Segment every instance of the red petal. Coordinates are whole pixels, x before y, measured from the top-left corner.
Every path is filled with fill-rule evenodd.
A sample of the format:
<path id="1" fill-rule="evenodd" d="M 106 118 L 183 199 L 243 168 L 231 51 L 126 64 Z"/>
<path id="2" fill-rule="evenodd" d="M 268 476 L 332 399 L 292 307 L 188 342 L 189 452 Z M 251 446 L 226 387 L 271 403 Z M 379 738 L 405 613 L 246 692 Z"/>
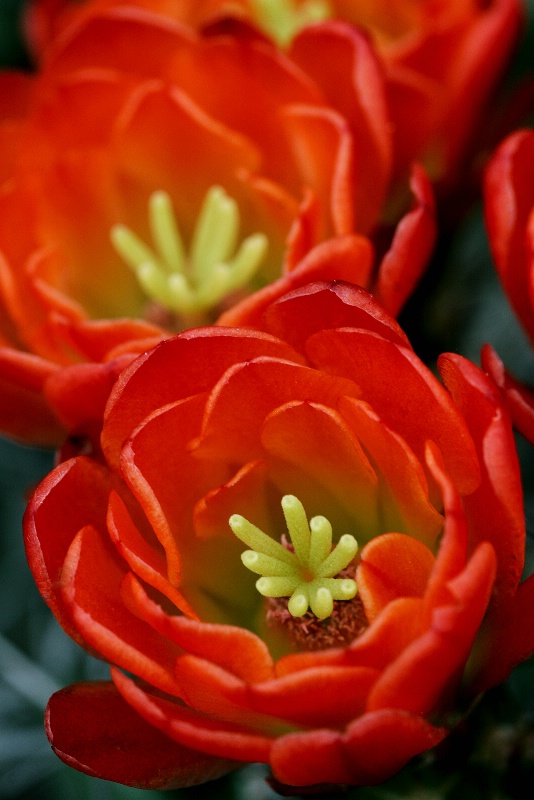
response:
<path id="1" fill-rule="evenodd" d="M 149 353 L 140 357 L 130 369 L 125 370 L 115 387 L 107 413 L 102 442 L 103 449 L 109 462 L 113 465 L 118 465 L 118 459 L 123 443 L 146 416 L 155 409 L 211 388 L 229 366 L 240 361 L 246 361 L 261 355 L 268 355 L 302 361 L 302 357 L 284 343 L 264 333 L 240 329 L 202 328 L 193 331 L 189 331 L 164 342 Z"/>
<path id="2" fill-rule="evenodd" d="M 261 459 L 246 464 L 228 481 L 213 489 L 201 498 L 196 504 L 194 510 L 194 524 L 196 535 L 201 538 L 209 538 L 220 534 L 222 524 L 226 525 L 231 515 L 235 513 L 242 515 L 247 519 L 254 519 L 254 524 L 264 531 L 270 529 L 272 517 L 272 499 L 269 495 L 267 484 L 267 463 Z"/>
<path id="3" fill-rule="evenodd" d="M 29 442 L 50 446 L 61 440 L 65 433 L 64 429 L 44 398 L 44 386 L 57 369 L 55 365 L 37 356 L 2 346 L 0 341 L 0 428 L 3 433 Z"/>
<path id="4" fill-rule="evenodd" d="M 390 601 L 366 631 L 354 641 L 346 652 L 346 659 L 349 663 L 384 669 L 421 633 L 423 621 L 423 602 L 418 598 L 404 597 Z"/>
<path id="5" fill-rule="evenodd" d="M 76 364 L 56 371 L 46 383 L 46 398 L 69 433 L 93 436 L 96 443 L 98 442 L 103 421 L 104 410 L 112 388 L 121 370 L 131 363 L 133 356 L 127 355 L 105 364 L 93 363 Z"/>
<path id="6" fill-rule="evenodd" d="M 291 344 L 300 351 L 304 350 L 306 340 L 313 334 L 327 328 L 341 328 L 346 327 L 361 328 L 376 332 L 385 338 L 403 344 L 408 344 L 405 334 L 392 317 L 386 313 L 370 294 L 360 287 L 338 281 L 327 283 L 315 283 L 295 290 L 281 298 L 266 310 L 264 325 L 266 330 Z"/>
<path id="7" fill-rule="evenodd" d="M 182 89 L 175 86 L 170 88 L 159 80 L 139 85 L 133 93 L 122 115 L 118 118 L 113 146 L 118 168 L 127 180 L 138 186 L 140 193 L 163 189 L 171 195 L 181 234 L 189 240 L 206 192 L 213 185 L 222 185 L 241 209 L 246 207 L 243 196 L 244 183 L 238 177 L 238 170 L 257 171 L 262 156 L 253 142 L 223 125 L 219 119 L 210 117 L 203 109 L 195 104 Z M 138 227 L 140 218 L 126 216 L 121 222 Z M 159 143 L 156 149 L 151 145 L 156 139 Z M 246 224 L 245 235 L 252 233 Z"/>
<path id="8" fill-rule="evenodd" d="M 210 539 L 201 539 L 195 534 L 193 514 L 196 502 L 214 488 L 226 483 L 232 474 L 234 464 L 229 465 L 224 462 L 224 452 L 217 458 L 204 461 L 190 445 L 190 440 L 199 432 L 201 416 L 204 410 L 205 396 L 199 395 L 159 408 L 141 424 L 123 450 L 121 465 L 123 475 L 146 515 L 154 534 L 164 548 L 168 578 L 176 586 L 196 615 L 206 620 L 238 624 L 250 619 L 251 610 L 260 600 L 252 579 L 248 581 L 239 556 L 243 546 L 232 532 L 227 519 L 222 521 L 217 535 Z M 180 372 L 174 362 L 172 369 Z M 165 464 L 161 459 L 165 452 Z"/>
<path id="9" fill-rule="evenodd" d="M 488 344 L 482 348 L 481 361 L 484 369 L 496 383 L 504 397 L 506 405 L 511 416 L 514 425 L 519 431 L 530 443 L 534 445 L 534 392 L 519 382 L 509 373 L 505 370 L 504 365 L 495 352 Z"/>
<path id="10" fill-rule="evenodd" d="M 282 277 L 238 303 L 230 310 L 222 314 L 218 321 L 219 325 L 243 325 L 261 329 L 265 328 L 264 317 L 266 309 L 274 302 L 295 289 L 302 287 L 312 282 L 336 280 L 349 282 L 363 286 L 368 286 L 372 268 L 373 252 L 371 242 L 363 237 L 351 236 L 333 238 L 314 247 L 296 264 L 291 264 L 291 256 L 288 256 L 290 271 Z M 292 341 L 298 348 L 298 343 L 284 335 L 287 341 Z"/>
<path id="11" fill-rule="evenodd" d="M 484 540 L 491 542 L 499 556 L 499 571 L 496 586 L 498 593 L 514 592 L 517 586 L 523 569 L 525 540 L 525 524 L 521 481 L 516 448 L 510 421 L 503 406 L 498 390 L 482 371 L 462 357 L 452 354 L 440 357 L 439 366 L 445 382 L 468 425 L 479 455 L 482 480 L 480 487 L 463 500 L 469 527 L 472 547 Z"/>
<path id="12" fill-rule="evenodd" d="M 351 762 L 358 784 L 375 784 L 387 779 L 401 768 L 414 756 L 437 745 L 449 733 L 446 728 L 434 726 L 418 715 L 413 715 L 392 709 L 386 709 L 365 714 L 350 726 L 345 737 L 347 755 Z"/>
<path id="13" fill-rule="evenodd" d="M 123 597 L 127 597 L 128 607 L 139 617 L 147 622 L 164 636 L 174 642 L 187 653 L 212 662 L 248 682 L 267 680 L 273 674 L 273 662 L 268 650 L 263 641 L 246 629 L 233 626 L 213 624 L 190 619 L 183 616 L 170 616 L 149 598 L 142 586 L 133 576 L 128 575 L 123 585 Z"/>
<path id="14" fill-rule="evenodd" d="M 111 320 L 82 320 L 75 322 L 68 322 L 63 326 L 62 334 L 68 344 L 69 343 L 88 360 L 95 361 L 107 361 L 116 356 L 117 352 L 122 349 L 126 352 L 137 355 L 154 346 L 161 340 L 163 334 L 160 328 L 140 320 L 134 319 L 115 319 Z"/>
<path id="15" fill-rule="evenodd" d="M 126 565 L 118 556 L 112 545 L 94 528 L 88 526 L 81 530 L 69 549 L 61 576 L 62 593 L 73 623 L 85 642 L 105 659 L 119 665 L 164 691 L 174 695 L 179 693 L 174 674 L 174 663 L 179 650 L 174 644 L 158 634 L 148 625 L 137 618 L 128 610 L 121 596 L 121 583 L 127 571 Z"/>
<path id="16" fill-rule="evenodd" d="M 529 216 L 534 206 L 534 189 L 530 177 L 534 172 L 534 130 L 520 130 L 507 138 L 492 157 L 485 176 L 485 207 L 486 221 L 492 252 L 500 278 L 511 303 L 530 337 L 534 340 L 534 317 L 531 292 L 532 252 L 527 245 L 527 228 Z"/>
<path id="17" fill-rule="evenodd" d="M 117 7 L 97 12 L 85 19 L 80 19 L 58 36 L 47 54 L 47 75 L 52 77 L 57 73 L 68 73 L 88 64 L 115 69 L 142 77 L 162 76 L 168 72 L 168 64 L 176 50 L 183 42 L 190 41 L 191 33 L 168 17 L 155 15 L 138 8 Z M 140 48 L 147 55 L 143 60 L 138 59 Z"/>
<path id="18" fill-rule="evenodd" d="M 113 680 L 124 699 L 149 723 L 162 731 L 170 738 L 180 743 L 197 748 L 200 752 L 227 758 L 248 761 L 268 762 L 272 742 L 271 738 L 253 733 L 244 727 L 211 719 L 186 707 L 144 692 L 141 687 L 115 669 L 111 669 Z"/>
<path id="19" fill-rule="evenodd" d="M 166 564 L 165 570 L 171 583 L 178 585 L 181 577 L 181 560 L 180 551 L 184 543 L 180 541 L 179 531 L 188 532 L 192 523 L 190 517 L 194 502 L 212 486 L 221 483 L 222 474 L 195 460 L 187 448 L 191 438 L 199 431 L 205 404 L 205 395 L 196 395 L 155 410 L 132 434 L 130 439 L 124 447 L 121 458 L 121 471 L 132 492 L 140 504 L 157 539 L 164 549 Z M 162 470 L 161 446 L 153 446 L 157 443 L 174 443 L 166 454 L 165 466 Z"/>
<path id="20" fill-rule="evenodd" d="M 451 60 L 455 67 L 449 69 L 450 92 L 444 124 L 446 141 L 445 166 L 451 175 L 466 148 L 469 139 L 494 86 L 498 81 L 519 35 L 525 8 L 519 0 L 495 0 L 481 10 L 467 28 L 464 37 L 456 37 L 459 45 Z M 429 58 L 434 59 L 432 51 Z"/>
<path id="21" fill-rule="evenodd" d="M 421 600 L 416 598 L 402 598 L 390 602 L 372 624 L 347 648 L 333 648 L 323 651 L 293 654 L 281 658 L 276 664 L 277 674 L 281 676 L 318 666 L 345 666 L 349 665 L 367 667 L 375 669 L 383 669 L 395 658 L 421 633 L 423 618 L 422 614 L 423 604 Z"/>
<path id="22" fill-rule="evenodd" d="M 208 756 L 178 744 L 144 721 L 123 699 L 111 682 L 89 682 L 72 685 L 54 694 L 49 702 L 46 713 L 46 731 L 54 752 L 68 765 L 91 776 L 143 789 L 163 789 L 184 788 L 212 780 L 234 769 L 235 764 Z"/>
<path id="23" fill-rule="evenodd" d="M 302 184 L 310 188 L 321 202 L 322 218 L 318 233 L 320 241 L 334 235 L 341 236 L 350 234 L 354 231 L 352 190 L 354 185 L 353 152 L 354 146 L 350 131 L 345 119 L 330 109 L 316 108 L 297 105 L 291 105 L 284 110 L 284 120 L 294 152 L 295 160 L 299 168 Z"/>
<path id="24" fill-rule="evenodd" d="M 413 537 L 398 533 L 386 533 L 372 539 L 363 550 L 357 572 L 357 581 L 360 595 L 364 604 L 367 619 L 372 623 L 381 611 L 391 602 L 399 598 L 420 597 L 424 595 L 427 583 L 435 561 L 433 554 L 426 546 Z"/>
<path id="25" fill-rule="evenodd" d="M 342 398 L 339 404 L 339 411 L 372 460 L 373 466 L 379 477 L 379 502 L 382 531 L 399 531 L 408 533 L 432 547 L 443 525 L 442 517 L 430 502 L 428 495 L 428 484 L 421 464 L 403 438 L 386 425 L 366 402 L 349 398 Z"/>
<path id="26" fill-rule="evenodd" d="M 480 635 L 480 646 L 476 652 L 470 684 L 474 693 L 484 691 L 506 680 L 515 667 L 529 658 L 534 652 L 534 635 L 532 623 L 534 612 L 534 575 L 522 582 L 515 595 L 494 607 L 488 615 Z"/>
<path id="27" fill-rule="evenodd" d="M 357 528 L 351 531 L 355 536 L 366 538 L 376 532 L 377 506 L 377 482 L 375 473 L 359 442 L 337 412 L 323 405 L 309 402 L 292 402 L 276 408 L 266 419 L 261 432 L 262 444 L 270 459 L 281 460 L 287 465 L 291 464 L 302 474 L 301 480 L 306 483 L 310 480 L 319 487 L 316 491 L 319 495 L 326 490 L 331 494 L 330 504 L 345 511 L 355 521 Z M 327 506 L 322 511 L 334 526 L 336 524 Z M 299 496 L 306 508 L 309 517 L 313 515 L 312 507 L 308 507 L 304 496 Z"/>
<path id="28" fill-rule="evenodd" d="M 337 728 L 353 719 L 362 712 L 370 689 L 377 679 L 378 671 L 367 667 L 318 666 L 252 685 L 237 681 L 223 670 L 201 659 L 191 656 L 182 656 L 177 663 L 177 677 L 187 689 L 187 700 L 191 706 L 207 714 L 222 714 L 225 718 L 243 722 L 249 718 L 253 712 L 308 727 L 332 726 Z M 256 725 L 266 725 L 259 715 Z"/>
<path id="29" fill-rule="evenodd" d="M 28 505 L 24 521 L 25 542 L 28 560 L 40 592 L 58 619 L 73 638 L 78 638 L 60 592 L 60 577 L 66 555 L 73 540 L 81 529 L 89 523 L 105 529 L 106 511 L 110 486 L 109 474 L 100 464 L 85 457 L 80 457 L 61 464 L 45 478 L 34 493 Z"/>
<path id="30" fill-rule="evenodd" d="M 425 444 L 428 438 L 436 442 L 457 485 L 462 492 L 472 492 L 479 480 L 476 452 L 466 425 L 446 390 L 410 349 L 368 331 L 343 329 L 345 330 L 324 330 L 309 338 L 306 349 L 312 364 L 332 375 L 342 375 L 353 380 L 361 389 L 361 396 L 390 428 L 402 436 L 418 458 L 424 463 Z M 391 403 L 391 391 L 394 391 L 399 402 Z"/>
<path id="31" fill-rule="evenodd" d="M 355 221 L 357 230 L 366 231 L 373 227 L 380 212 L 388 182 L 392 156 L 390 128 L 386 105 L 384 79 L 375 53 L 366 36 L 354 27 L 334 20 L 318 26 L 310 26 L 300 33 L 292 43 L 290 55 L 308 74 L 312 75 L 333 107 L 337 109 L 349 123 L 356 147 L 355 172 Z"/>
<path id="32" fill-rule="evenodd" d="M 445 728 L 436 728 L 420 717 L 396 710 L 383 710 L 365 714 L 349 726 L 346 734 L 328 730 L 318 730 L 307 733 L 296 733 L 281 737 L 274 742 L 270 762 L 275 776 L 279 781 L 292 786 L 304 786 L 326 783 L 357 785 L 371 785 L 382 782 L 397 772 L 415 755 L 438 744 L 448 732 Z"/>
<path id="33" fill-rule="evenodd" d="M 263 448 L 261 444 L 261 430 L 266 416 L 273 410 L 286 403 L 300 400 L 311 401 L 335 407 L 340 396 L 345 395 L 353 396 L 359 394 L 358 387 L 349 380 L 328 376 L 316 370 L 286 361 L 266 357 L 239 364 L 227 371 L 213 390 L 208 401 L 201 434 L 198 441 L 198 454 L 219 460 L 241 463 L 264 457 Z M 241 410 L 236 416 L 236 408 Z"/>
<path id="34" fill-rule="evenodd" d="M 391 315 L 397 316 L 405 302 L 411 294 L 428 263 L 436 240 L 435 204 L 431 185 L 424 171 L 418 164 L 412 167 L 410 186 L 415 198 L 415 207 L 401 219 L 396 228 L 393 240 L 379 267 L 376 285 L 373 293 Z"/>
<path id="35" fill-rule="evenodd" d="M 489 543 L 483 543 L 475 552 L 463 573 L 449 583 L 452 601 L 450 605 L 437 607 L 433 613 L 430 629 L 408 646 L 391 665 L 386 668 L 370 693 L 368 704 L 369 710 L 399 708 L 418 714 L 427 714 L 433 710 L 438 710 L 448 691 L 455 690 L 461 672 L 464 668 L 475 637 L 484 616 L 493 586 L 496 564 L 495 552 Z"/>
<path id="36" fill-rule="evenodd" d="M 145 530 L 143 535 L 133 521 L 124 503 L 118 494 L 111 492 L 108 516 L 108 526 L 111 538 L 121 555 L 133 571 L 146 583 L 159 591 L 184 613 L 194 617 L 195 614 L 176 587 L 169 581 L 166 561 L 160 547 L 153 540 L 153 534 Z M 127 575 L 125 581 L 129 578 L 133 579 L 133 576 Z M 124 598 L 124 586 L 121 594 Z"/>

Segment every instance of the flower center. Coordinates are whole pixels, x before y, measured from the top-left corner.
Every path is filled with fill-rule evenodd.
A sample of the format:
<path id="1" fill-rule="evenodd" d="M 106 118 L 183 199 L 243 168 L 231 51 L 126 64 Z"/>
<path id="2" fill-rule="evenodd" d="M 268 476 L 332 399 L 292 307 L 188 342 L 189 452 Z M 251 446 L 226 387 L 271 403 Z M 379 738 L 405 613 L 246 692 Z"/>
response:
<path id="1" fill-rule="evenodd" d="M 128 227 L 120 224 L 113 226 L 110 233 L 112 243 L 116 251 L 135 273 L 140 284 L 150 298 L 175 313 L 185 315 L 206 311 L 218 304 L 225 296 L 245 285 L 257 271 L 266 253 L 268 241 L 264 234 L 256 233 L 245 238 L 238 247 L 240 216 L 237 204 L 220 186 L 213 186 L 207 191 L 194 231 L 188 256 L 177 223 L 170 196 L 164 191 L 156 191 L 150 196 L 148 204 L 149 225 L 153 243 L 153 250 Z"/>
<path id="2" fill-rule="evenodd" d="M 293 0 L 251 0 L 251 4 L 254 10 L 259 25 L 278 43 L 283 46 L 289 44 L 293 37 L 297 34 L 299 30 L 307 25 L 325 20 L 332 16 L 329 0 L 308 0 L 298 3 Z"/>
<path id="3" fill-rule="evenodd" d="M 333 577 L 346 568 L 355 557 L 358 547 L 355 537 L 348 534 L 342 536 L 336 546 L 332 550 L 332 526 L 324 516 L 317 516 L 308 521 L 302 503 L 293 495 L 285 495 L 282 500 L 282 507 L 294 553 L 284 547 L 240 515 L 235 514 L 230 517 L 229 524 L 235 535 L 252 549 L 244 552 L 241 557 L 243 564 L 251 571 L 262 576 L 255 585 L 261 595 L 272 598 L 289 597 L 288 610 L 293 617 L 303 617 L 309 608 L 318 619 L 325 619 L 332 614 L 335 600 L 350 600 L 355 597 L 357 590 L 356 582 L 350 577 Z"/>

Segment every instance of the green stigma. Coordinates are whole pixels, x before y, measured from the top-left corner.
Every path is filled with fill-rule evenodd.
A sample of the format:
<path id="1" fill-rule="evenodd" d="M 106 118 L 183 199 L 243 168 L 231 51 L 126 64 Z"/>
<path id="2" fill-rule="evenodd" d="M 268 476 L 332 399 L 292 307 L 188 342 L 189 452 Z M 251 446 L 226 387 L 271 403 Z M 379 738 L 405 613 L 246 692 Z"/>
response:
<path id="1" fill-rule="evenodd" d="M 204 312 L 215 306 L 228 294 L 244 286 L 257 271 L 266 253 L 268 241 L 264 234 L 257 233 L 245 238 L 238 247 L 240 216 L 237 204 L 220 186 L 213 186 L 207 191 L 194 231 L 188 256 L 177 224 L 170 196 L 164 191 L 156 191 L 150 196 L 148 206 L 150 232 L 153 240 L 153 250 L 125 225 L 114 225 L 110 233 L 112 243 L 116 251 L 135 273 L 140 284 L 150 298 L 175 313 L 184 315 Z"/>
<path id="2" fill-rule="evenodd" d="M 332 16 L 330 4 L 327 0 L 306 0 L 296 6 L 294 0 L 251 0 L 259 25 L 277 42 L 283 46 L 289 44 L 298 31 L 307 25 L 323 21 Z"/>
<path id="3" fill-rule="evenodd" d="M 342 536 L 336 546 L 332 550 L 332 526 L 324 516 L 317 516 L 308 521 L 303 505 L 295 496 L 287 495 L 282 498 L 282 507 L 294 553 L 287 549 L 240 515 L 235 514 L 230 517 L 229 524 L 234 534 L 252 549 L 245 551 L 241 557 L 244 565 L 254 573 L 261 575 L 256 584 L 259 593 L 266 597 L 289 597 L 288 609 L 293 617 L 303 616 L 309 608 L 320 619 L 325 619 L 333 613 L 333 600 L 349 600 L 355 597 L 357 590 L 356 582 L 348 578 L 333 577 L 347 567 L 356 555 L 358 548 L 355 538 L 348 534 Z"/>

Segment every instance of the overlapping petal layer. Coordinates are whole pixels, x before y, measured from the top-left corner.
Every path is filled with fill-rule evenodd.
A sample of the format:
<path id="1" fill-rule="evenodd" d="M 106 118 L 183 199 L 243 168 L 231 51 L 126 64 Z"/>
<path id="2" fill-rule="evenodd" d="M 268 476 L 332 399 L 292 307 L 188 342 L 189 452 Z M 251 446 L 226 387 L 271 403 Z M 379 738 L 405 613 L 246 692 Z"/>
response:
<path id="1" fill-rule="evenodd" d="M 257 312 L 262 324 L 255 329 L 213 327 L 184 332 L 142 355 L 121 374 L 107 406 L 99 458 L 79 456 L 57 467 L 35 492 L 24 520 L 29 560 L 42 594 L 70 635 L 111 664 L 114 687 L 79 685 L 52 697 L 47 727 L 55 750 L 65 761 L 90 774 L 143 787 L 188 785 L 248 761 L 268 762 L 277 781 L 293 787 L 341 783 L 358 785 L 380 782 L 447 735 L 459 698 L 491 685 L 534 649 L 534 642 L 518 623 L 531 611 L 531 581 L 520 584 L 525 536 L 520 482 L 510 423 L 493 383 L 473 364 L 450 354 L 441 359 L 446 388 L 417 360 L 400 328 L 364 289 L 337 282 L 300 287 Z M 330 617 L 291 616 L 284 598 L 265 598 L 255 589 L 255 577 L 241 563 L 242 544 L 232 532 L 228 517 L 239 513 L 275 542 L 286 542 L 281 497 L 297 495 L 309 517 L 327 516 L 337 541 L 343 533 L 357 537 L 361 552 L 348 566 L 360 587 L 355 599 L 335 601 Z M 105 696 L 132 709 L 127 733 L 106 716 L 104 726 L 113 742 L 125 736 L 123 755 L 100 758 L 95 743 L 94 718 Z M 150 752 L 128 775 L 125 763 L 148 727 L 148 742 L 166 741 L 150 767 Z M 68 726 L 73 713 L 88 721 L 86 736 Z M 504 637 L 505 616 L 514 634 L 510 643 Z M 171 753 L 176 753 L 176 771 L 166 769 Z"/>
<path id="2" fill-rule="evenodd" d="M 392 167 L 393 137 L 383 69 L 369 39 L 355 27 L 334 20 L 304 31 L 287 53 L 247 25 L 232 32 L 214 24 L 202 34 L 193 30 L 204 22 L 239 12 L 237 5 L 185 4 L 177 16 L 169 10 L 104 3 L 82 9 L 53 41 L 36 76 L 2 75 L 0 186 L 0 378 L 5 386 L 0 429 L 31 441 L 58 441 L 58 428 L 96 443 L 108 387 L 127 362 L 162 338 L 185 328 L 214 323 L 235 324 L 231 316 L 253 319 L 274 298 L 311 280 L 346 279 L 374 290 L 388 311 L 396 315 L 411 293 L 430 256 L 435 236 L 434 205 L 429 180 L 420 166 L 413 166 L 410 181 L 414 207 L 403 201 L 387 213 L 387 223 L 399 223 L 386 253 L 371 242 L 385 218 Z M 316 48 L 336 54 L 336 75 L 313 68 Z M 31 412 L 35 424 L 29 429 L 20 423 Z M 49 4 L 51 14 L 62 5 Z"/>
<path id="3" fill-rule="evenodd" d="M 348 29 L 364 29 L 369 36 L 383 64 L 391 119 L 395 129 L 394 172 L 397 177 L 405 173 L 412 159 L 424 160 L 432 176 L 450 185 L 456 181 L 474 132 L 480 128 L 478 116 L 485 109 L 517 38 L 524 13 L 520 0 L 459 0 L 455 2 L 425 2 L 350 0 L 329 0 L 323 3 L 311 3 L 307 0 L 289 0 L 285 3 L 254 0 L 205 0 L 201 2 L 158 0 L 92 0 L 75 4 L 70 0 L 34 0 L 29 9 L 26 27 L 30 43 L 37 58 L 44 58 L 56 39 L 76 21 L 110 8 L 125 6 L 149 9 L 205 32 L 226 30 L 251 32 L 250 25 L 288 49 L 323 88 L 329 98 L 360 116 L 369 112 L 369 104 L 358 107 L 349 88 L 339 74 L 350 75 L 351 50 L 342 50 L 328 23 L 340 23 Z M 370 173 L 381 165 L 371 158 L 363 167 Z M 385 132 L 375 129 L 372 133 L 378 140 Z"/>
<path id="4" fill-rule="evenodd" d="M 516 132 L 507 138 L 494 153 L 486 171 L 485 182 L 485 208 L 486 224 L 492 253 L 501 283 L 510 303 L 531 341 L 534 341 L 534 191 L 531 178 L 534 170 L 534 130 L 524 129 Z M 486 345 L 482 354 L 483 365 L 506 398 L 508 407 L 517 428 L 534 444 L 534 401 L 531 388 L 522 384 L 509 374 L 499 357 L 490 347 Z"/>

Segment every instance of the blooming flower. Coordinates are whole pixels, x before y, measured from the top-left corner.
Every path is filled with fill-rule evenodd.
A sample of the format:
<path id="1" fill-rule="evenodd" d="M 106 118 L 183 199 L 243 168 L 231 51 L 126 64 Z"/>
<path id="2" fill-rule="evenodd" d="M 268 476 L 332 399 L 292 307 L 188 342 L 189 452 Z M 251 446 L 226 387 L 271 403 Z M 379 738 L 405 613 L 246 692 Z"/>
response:
<path id="1" fill-rule="evenodd" d="M 387 309 L 396 314 L 426 263 L 434 239 L 433 202 L 428 182 L 419 167 L 411 175 L 416 207 L 400 222 L 389 253 L 375 261 L 371 243 L 362 236 L 376 230 L 387 191 L 391 164 L 391 139 L 381 70 L 366 38 L 352 29 L 331 27 L 323 33 L 338 48 L 339 70 L 335 90 L 260 37 L 200 36 L 167 18 L 129 7 L 89 14 L 59 36 L 36 79 L 8 74 L 1 76 L 6 90 L 0 132 L 3 141 L 0 202 L 0 303 L 2 311 L 0 375 L 4 388 L 0 417 L 3 431 L 31 440 L 57 441 L 65 431 L 87 434 L 97 427 L 110 386 L 125 363 L 157 339 L 184 328 L 213 322 L 221 311 L 281 277 L 305 282 L 304 273 L 322 270 L 320 277 L 349 279 L 376 290 Z"/>
<path id="2" fill-rule="evenodd" d="M 326 65 L 333 64 L 337 75 L 339 53 L 336 42 L 318 28 L 299 37 L 299 32 L 311 24 L 334 20 L 363 29 L 368 32 L 384 66 L 391 118 L 395 131 L 394 171 L 396 176 L 404 175 L 413 159 L 422 160 L 432 176 L 450 186 L 456 181 L 481 112 L 502 72 L 517 37 L 524 10 L 520 0 L 470 0 L 411 2 L 404 0 L 212 0 L 173 2 L 166 0 L 90 0 L 74 4 L 68 0 L 38 0 L 31 5 L 27 28 L 37 54 L 45 52 L 51 41 L 76 18 L 105 8 L 128 5 L 151 9 L 199 28 L 212 26 L 230 17 L 251 22 L 280 45 L 305 60 L 306 67 L 316 80 L 329 80 Z"/>
<path id="3" fill-rule="evenodd" d="M 249 761 L 268 762 L 277 781 L 293 787 L 381 782 L 415 755 L 441 742 L 472 696 L 506 677 L 512 667 L 532 651 L 533 579 L 521 583 L 525 538 L 521 485 L 511 425 L 493 382 L 467 359 L 448 353 L 439 360 L 445 387 L 416 357 L 400 327 L 367 292 L 353 285 L 336 282 L 302 286 L 265 307 L 258 328 L 208 327 L 183 332 L 136 359 L 119 378 L 106 409 L 100 457 L 77 456 L 60 464 L 37 488 L 25 516 L 26 552 L 40 591 L 68 634 L 112 665 L 112 682 L 76 684 L 52 696 L 47 713 L 47 731 L 55 752 L 70 765 L 90 774 L 136 786 L 160 788 L 201 783 Z"/>
<path id="4" fill-rule="evenodd" d="M 529 337 L 534 343 L 534 187 L 532 181 L 534 170 L 534 130 L 523 129 L 509 136 L 494 153 L 486 171 L 485 182 L 485 208 L 486 222 L 492 254 L 502 285 L 513 308 Z M 506 398 L 515 423 L 521 432 L 534 444 L 534 392 L 510 375 L 493 349 L 487 344 L 482 353 L 483 365 L 500 387 Z"/>

